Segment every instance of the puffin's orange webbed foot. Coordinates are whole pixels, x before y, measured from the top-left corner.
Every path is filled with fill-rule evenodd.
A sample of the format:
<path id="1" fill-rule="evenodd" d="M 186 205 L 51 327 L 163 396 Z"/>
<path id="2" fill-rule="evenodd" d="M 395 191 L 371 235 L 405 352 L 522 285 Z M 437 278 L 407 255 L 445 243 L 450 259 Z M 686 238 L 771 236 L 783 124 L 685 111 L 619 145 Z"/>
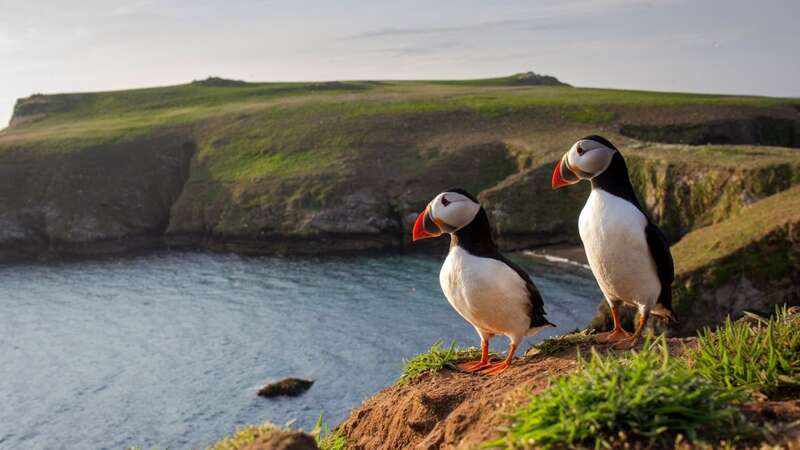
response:
<path id="1" fill-rule="evenodd" d="M 482 370 L 481 374 L 492 376 L 498 375 L 506 370 L 511 364 L 507 361 L 503 361 L 503 362 L 492 364 Z"/>
<path id="2" fill-rule="evenodd" d="M 633 335 L 626 338 L 617 341 L 610 347 L 617 350 L 627 350 L 631 349 L 636 346 L 640 337 L 636 335 Z"/>
<path id="3" fill-rule="evenodd" d="M 633 348 L 637 344 L 639 339 L 646 324 L 649 313 L 643 313 L 640 317 L 638 325 L 634 334 L 627 338 L 617 341 L 612 347 L 613 349 L 622 350 L 627 350 Z"/>
<path id="4" fill-rule="evenodd" d="M 480 373 L 486 375 L 493 376 L 498 375 L 503 372 L 509 367 L 514 355 L 517 345 L 512 343 L 509 348 L 507 357 L 504 361 L 497 363 L 492 364 L 480 371 Z"/>
<path id="5" fill-rule="evenodd" d="M 476 372 L 490 366 L 488 341 L 482 337 L 481 342 L 481 359 L 477 361 L 472 361 L 460 363 L 456 365 L 459 369 L 465 372 L 470 373 Z"/>
<path id="6" fill-rule="evenodd" d="M 461 371 L 469 373 L 473 373 L 486 368 L 490 366 L 490 363 L 487 361 L 478 360 L 480 361 L 473 361 L 461 363 L 457 364 L 457 366 Z"/>
<path id="7" fill-rule="evenodd" d="M 631 333 L 627 332 L 622 328 L 617 328 L 612 331 L 600 333 L 595 336 L 595 341 L 601 343 L 611 343 L 620 341 L 631 338 Z"/>

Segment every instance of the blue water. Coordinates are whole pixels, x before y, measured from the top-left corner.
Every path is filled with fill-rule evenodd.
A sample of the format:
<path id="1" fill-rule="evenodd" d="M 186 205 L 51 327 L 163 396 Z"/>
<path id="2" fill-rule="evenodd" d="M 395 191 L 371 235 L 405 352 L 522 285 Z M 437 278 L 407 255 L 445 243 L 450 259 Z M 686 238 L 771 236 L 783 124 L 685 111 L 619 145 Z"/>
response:
<path id="1" fill-rule="evenodd" d="M 0 449 L 167 447 L 173 449 L 202 448 L 245 424 L 297 420 L 296 425 L 309 430 L 321 412 L 331 425 L 345 418 L 350 409 L 397 379 L 402 360 L 423 351 L 439 339 L 477 346 L 476 332 L 450 308 L 437 286 L 441 258 L 428 256 L 387 256 L 314 259 L 253 258 L 219 254 L 163 252 L 144 256 L 0 266 Z M 560 326 L 548 334 L 570 331 L 590 320 L 600 294 L 589 272 L 573 266 L 540 265 L 522 259 L 545 297 L 549 319 Z M 258 398 L 255 392 L 260 385 L 289 375 L 317 380 L 311 389 L 301 397 L 276 400 Z M 505 352 L 506 339 L 495 339 L 493 348 Z"/>

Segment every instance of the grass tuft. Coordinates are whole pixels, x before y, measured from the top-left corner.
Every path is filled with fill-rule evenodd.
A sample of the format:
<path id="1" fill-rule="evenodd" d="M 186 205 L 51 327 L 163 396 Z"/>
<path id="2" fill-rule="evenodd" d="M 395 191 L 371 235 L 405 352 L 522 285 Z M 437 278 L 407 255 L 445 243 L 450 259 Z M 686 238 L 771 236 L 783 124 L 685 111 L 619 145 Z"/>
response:
<path id="1" fill-rule="evenodd" d="M 321 414 L 318 419 L 312 432 L 310 433 L 314 438 L 320 450 L 346 450 L 347 446 L 347 439 L 340 430 L 331 431 L 330 427 L 326 424 L 323 424 L 323 415 Z"/>
<path id="2" fill-rule="evenodd" d="M 703 330 L 698 337 L 697 346 L 689 351 L 688 356 L 695 370 L 702 376 L 712 381 L 731 388 L 743 388 L 768 394 L 772 393 L 780 389 L 800 386 L 800 317 L 789 314 L 786 306 L 776 308 L 776 312 L 770 319 L 742 320 L 733 322 L 728 318 L 725 325 L 715 332 L 708 329 Z"/>
<path id="3" fill-rule="evenodd" d="M 590 334 L 588 330 L 583 330 L 552 337 L 545 339 L 534 345 L 526 352 L 525 356 L 539 356 L 544 357 L 559 354 L 566 350 L 570 349 L 583 343 L 590 342 L 595 338 Z"/>
<path id="4" fill-rule="evenodd" d="M 601 356 L 593 350 L 590 361 L 579 360 L 580 367 L 576 373 L 556 379 L 550 389 L 537 396 L 510 417 L 511 421 L 504 437 L 485 445 L 491 448 L 571 447 L 589 444 L 597 448 L 609 446 L 616 441 L 632 439 L 652 444 L 672 442 L 678 433 L 694 440 L 700 431 L 739 419 L 738 410 L 731 404 L 743 398 L 742 391 L 728 389 L 695 375 L 683 362 L 670 356 L 664 337 L 646 343 L 642 350 L 622 356 L 614 355 Z"/>
<path id="5" fill-rule="evenodd" d="M 435 373 L 446 367 L 455 368 L 455 364 L 462 361 L 473 359 L 479 359 L 481 355 L 481 350 L 477 348 L 457 349 L 453 341 L 448 349 L 443 347 L 441 340 L 433 344 L 430 350 L 424 353 L 418 355 L 404 362 L 403 372 L 398 380 L 398 384 L 403 384 L 415 379 L 427 373 Z"/>

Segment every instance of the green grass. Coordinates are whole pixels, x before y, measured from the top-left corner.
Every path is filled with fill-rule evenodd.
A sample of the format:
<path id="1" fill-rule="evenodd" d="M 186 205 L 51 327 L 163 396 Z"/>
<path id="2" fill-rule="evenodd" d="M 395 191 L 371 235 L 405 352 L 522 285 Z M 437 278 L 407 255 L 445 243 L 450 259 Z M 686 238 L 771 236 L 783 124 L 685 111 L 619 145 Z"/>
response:
<path id="1" fill-rule="evenodd" d="M 777 164 L 800 164 L 800 157 L 795 149 L 760 146 L 730 145 L 725 146 L 717 145 L 689 145 L 645 143 L 638 143 L 626 149 L 626 157 L 633 155 L 637 158 L 674 163 L 702 164 L 713 167 L 722 167 L 736 169 L 756 169 Z"/>
<path id="2" fill-rule="evenodd" d="M 510 416 L 510 423 L 503 438 L 486 444 L 486 448 L 543 448 L 584 446 L 605 447 L 618 440 L 635 440 L 649 445 L 673 442 L 677 433 L 682 434 L 693 440 L 702 432 L 713 428 L 734 430 L 731 424 L 740 417 L 733 403 L 744 398 L 740 391 L 728 389 L 698 376 L 688 368 L 684 362 L 670 356 L 665 340 L 662 338 L 654 342 L 647 342 L 642 350 L 621 356 L 613 355 L 601 356 L 594 351 L 589 362 L 581 360 L 578 372 L 554 380 L 552 386 Z"/>
<path id="3" fill-rule="evenodd" d="M 565 113 L 564 116 L 581 123 L 596 125 L 603 125 L 611 123 L 614 119 L 616 115 L 613 111 L 604 111 L 591 107 L 588 107 Z"/>
<path id="4" fill-rule="evenodd" d="M 0 133 L 0 150 L 11 147 L 52 151 L 67 151 L 135 138 L 167 127 L 194 126 L 205 129 L 210 121 L 268 111 L 284 110 L 302 111 L 308 120 L 299 121 L 297 125 L 313 123 L 318 114 L 342 117 L 391 116 L 460 111 L 471 111 L 490 118 L 504 116 L 524 110 L 537 109 L 555 118 L 562 117 L 584 124 L 595 125 L 607 124 L 616 118 L 615 108 L 632 106 L 733 105 L 755 107 L 776 106 L 793 100 L 771 98 L 574 88 L 561 86 L 518 86 L 512 77 L 487 80 L 434 81 L 392 81 L 382 82 L 356 81 L 325 83 L 247 83 L 241 86 L 204 86 L 196 83 L 174 86 L 107 92 L 49 95 L 27 100 L 29 113 L 44 112 L 46 116 L 10 127 Z"/>
<path id="5" fill-rule="evenodd" d="M 543 340 L 533 346 L 526 352 L 526 356 L 537 356 L 544 357 L 559 354 L 566 350 L 587 342 L 592 342 L 594 337 L 588 330 L 584 330 L 552 337 Z"/>
<path id="6" fill-rule="evenodd" d="M 413 380 L 427 373 L 435 373 L 447 367 L 451 368 L 455 368 L 455 364 L 462 361 L 479 359 L 481 355 L 481 350 L 477 348 L 469 348 L 465 349 L 456 347 L 454 342 L 447 348 L 443 347 L 441 341 L 437 341 L 427 352 L 418 355 L 404 362 L 402 373 L 397 384 L 403 384 Z"/>
<path id="7" fill-rule="evenodd" d="M 691 272 L 704 267 L 717 266 L 714 270 L 721 271 L 729 266 L 746 267 L 746 272 L 736 269 L 740 273 L 758 274 L 762 272 L 765 277 L 774 277 L 778 275 L 773 268 L 769 267 L 770 260 L 759 252 L 755 252 L 752 261 L 744 255 L 753 243 L 763 241 L 773 233 L 787 228 L 800 220 L 800 186 L 796 186 L 757 202 L 738 214 L 722 222 L 693 231 L 671 248 L 676 264 L 677 273 Z M 792 270 L 797 267 L 797 260 L 790 254 L 776 260 L 783 261 L 781 271 Z M 737 256 L 733 260 L 727 261 L 733 256 Z M 780 245 L 785 248 L 785 244 Z"/>
<path id="8" fill-rule="evenodd" d="M 317 444 L 321 450 L 347 450 L 347 438 L 338 431 L 328 433 L 322 438 L 317 440 Z"/>
<path id="9" fill-rule="evenodd" d="M 340 430 L 331 431 L 328 425 L 323 423 L 323 416 L 320 415 L 311 434 L 314 438 L 320 450 L 346 450 L 347 446 L 347 438 L 342 434 Z"/>
<path id="10" fill-rule="evenodd" d="M 775 314 L 768 319 L 732 322 L 729 318 L 725 325 L 716 331 L 705 329 L 699 335 L 696 348 L 690 350 L 689 357 L 694 369 L 702 376 L 716 383 L 732 388 L 744 388 L 768 394 L 784 388 L 800 388 L 800 318 L 788 314 L 786 306 L 777 309 Z"/>

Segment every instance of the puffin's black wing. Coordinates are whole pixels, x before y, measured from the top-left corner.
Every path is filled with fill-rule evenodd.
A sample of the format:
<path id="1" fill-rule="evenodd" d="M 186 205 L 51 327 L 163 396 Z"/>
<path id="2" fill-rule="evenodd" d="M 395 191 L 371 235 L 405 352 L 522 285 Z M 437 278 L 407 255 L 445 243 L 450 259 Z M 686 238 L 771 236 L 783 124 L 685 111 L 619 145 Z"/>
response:
<path id="1" fill-rule="evenodd" d="M 657 226 L 648 220 L 648 223 L 645 229 L 647 243 L 651 254 L 655 262 L 658 277 L 661 284 L 661 291 L 657 302 L 672 313 L 672 304 L 671 306 L 672 295 L 671 286 L 674 280 L 674 265 L 667 238 Z"/>
<path id="2" fill-rule="evenodd" d="M 525 282 L 528 293 L 528 298 L 530 305 L 530 328 L 536 328 L 544 326 L 550 326 L 555 327 L 555 325 L 549 322 L 546 318 L 546 313 L 544 309 L 544 302 L 536 286 L 535 286 L 527 272 L 516 264 L 509 260 L 498 252 L 498 259 L 503 262 L 516 272 Z"/>

